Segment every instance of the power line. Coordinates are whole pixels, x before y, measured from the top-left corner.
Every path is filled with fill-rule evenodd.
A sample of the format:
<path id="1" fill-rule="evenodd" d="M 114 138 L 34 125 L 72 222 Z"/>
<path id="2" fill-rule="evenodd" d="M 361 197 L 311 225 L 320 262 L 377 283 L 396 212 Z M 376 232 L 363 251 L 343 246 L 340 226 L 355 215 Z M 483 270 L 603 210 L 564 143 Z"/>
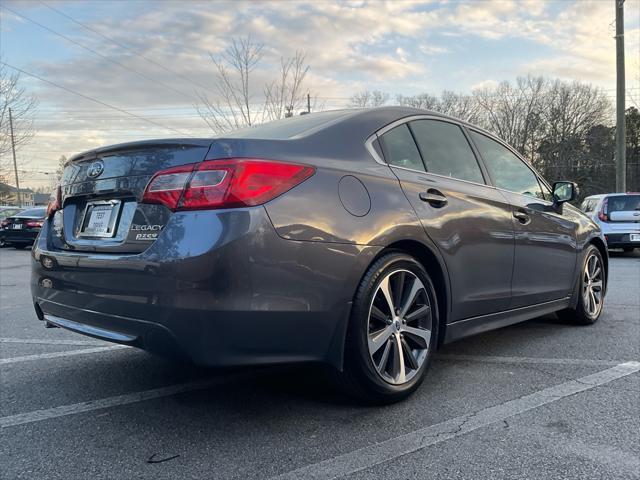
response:
<path id="1" fill-rule="evenodd" d="M 123 109 L 109 104 L 100 100 L 78 92 L 43 78 L 37 75 L 26 71 L 5 62 L 0 62 L 1 63 L 19 72 L 48 84 L 56 87 L 75 95 L 96 103 L 113 110 L 120 112 L 129 116 L 146 122 L 158 127 L 169 130 L 188 137 L 188 135 L 171 127 L 168 127 L 156 122 Z"/>
<path id="2" fill-rule="evenodd" d="M 138 75 L 146 80 L 156 83 L 172 91 L 188 98 L 193 99 L 191 95 L 185 93 L 167 84 L 145 74 L 129 67 L 107 56 L 102 54 L 97 51 L 78 42 L 30 18 L 23 15 L 4 5 L 1 5 L 0 7 L 9 11 L 15 15 L 28 21 L 46 30 L 51 33 L 60 37 L 71 43 L 92 53 L 104 59 L 113 64 Z"/>
<path id="3" fill-rule="evenodd" d="M 64 17 L 80 26 L 113 43 L 123 49 L 128 51 L 137 56 L 157 66 L 162 69 L 188 81 L 192 84 L 208 90 L 208 88 L 202 84 L 146 56 L 136 51 L 122 43 L 81 22 L 67 14 L 49 5 L 43 1 L 39 0 L 40 3 L 46 7 Z"/>

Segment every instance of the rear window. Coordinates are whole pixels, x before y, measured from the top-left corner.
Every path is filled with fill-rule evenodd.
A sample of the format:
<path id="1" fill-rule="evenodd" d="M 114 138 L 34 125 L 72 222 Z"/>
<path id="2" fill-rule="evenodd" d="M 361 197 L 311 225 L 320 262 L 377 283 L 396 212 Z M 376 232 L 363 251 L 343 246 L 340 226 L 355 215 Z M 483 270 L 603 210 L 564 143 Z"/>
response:
<path id="1" fill-rule="evenodd" d="M 35 208 L 33 209 L 25 210 L 23 211 L 18 214 L 19 216 L 30 217 L 36 217 L 40 218 L 45 216 L 46 210 L 45 208 Z"/>
<path id="2" fill-rule="evenodd" d="M 287 118 L 241 129 L 224 135 L 225 138 L 243 138 L 273 140 L 285 140 L 304 136 L 312 133 L 320 129 L 328 126 L 356 113 L 352 110 L 349 111 L 342 110 L 338 111 L 323 112 Z"/>
<path id="3" fill-rule="evenodd" d="M 622 195 L 618 196 L 612 196 L 608 197 L 608 202 L 607 209 L 608 213 L 620 211 L 631 211 L 640 210 L 640 195 Z"/>

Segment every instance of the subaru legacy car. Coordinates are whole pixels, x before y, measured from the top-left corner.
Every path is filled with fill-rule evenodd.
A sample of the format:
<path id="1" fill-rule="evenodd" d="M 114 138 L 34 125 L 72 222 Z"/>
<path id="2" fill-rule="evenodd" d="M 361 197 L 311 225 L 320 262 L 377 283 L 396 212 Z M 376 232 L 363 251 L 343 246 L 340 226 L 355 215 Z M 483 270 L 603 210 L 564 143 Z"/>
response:
<path id="1" fill-rule="evenodd" d="M 36 207 L 28 209 L 19 209 L 19 212 L 5 218 L 0 223 L 0 246 L 12 246 L 17 249 L 23 249 L 33 244 L 40 231 L 46 217 L 46 207 Z"/>
<path id="2" fill-rule="evenodd" d="M 609 194 L 594 195 L 584 199 L 581 208 L 594 222 L 598 224 L 604 235 L 609 248 L 620 248 L 629 253 L 636 248 L 640 248 L 640 193 L 611 193 Z"/>
<path id="3" fill-rule="evenodd" d="M 70 160 L 33 251 L 32 297 L 38 317 L 51 324 L 100 339 L 130 345 L 165 355 L 180 355 L 200 365 L 227 366 L 313 362 L 331 366 L 343 388 L 368 401 L 387 404 L 405 397 L 419 387 L 436 349 L 444 343 L 553 312 L 576 324 L 592 324 L 601 315 L 606 288 L 608 258 L 604 238 L 595 223 L 568 203 L 576 197 L 576 184 L 560 181 L 551 186 L 507 144 L 482 129 L 436 113 L 400 107 L 331 111 L 285 119 L 214 138 L 145 141 L 100 148 L 80 154 Z"/>

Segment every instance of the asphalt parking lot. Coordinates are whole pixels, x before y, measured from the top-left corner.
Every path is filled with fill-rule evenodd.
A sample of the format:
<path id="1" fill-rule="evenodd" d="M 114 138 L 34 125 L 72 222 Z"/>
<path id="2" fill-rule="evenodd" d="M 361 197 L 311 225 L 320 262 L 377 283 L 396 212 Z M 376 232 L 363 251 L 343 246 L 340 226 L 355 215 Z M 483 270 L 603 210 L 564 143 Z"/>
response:
<path id="1" fill-rule="evenodd" d="M 110 345 L 58 329 L 45 329 L 32 310 L 28 285 L 30 252 L 2 248 L 0 262 L 1 479 L 187 479 L 304 479 L 513 478 L 543 479 L 640 478 L 640 254 L 612 254 L 609 292 L 601 320 L 592 328 L 564 325 L 551 316 L 470 338 L 442 348 L 422 388 L 406 402 L 383 408 L 360 406 L 334 393 L 311 367 L 218 371 L 171 363 L 134 349 Z"/>

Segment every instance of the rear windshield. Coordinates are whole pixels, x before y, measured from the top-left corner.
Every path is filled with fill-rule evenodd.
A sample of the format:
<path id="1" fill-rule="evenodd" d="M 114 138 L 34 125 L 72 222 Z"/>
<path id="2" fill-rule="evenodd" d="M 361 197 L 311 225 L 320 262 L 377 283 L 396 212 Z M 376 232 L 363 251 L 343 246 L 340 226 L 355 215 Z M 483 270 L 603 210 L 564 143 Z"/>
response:
<path id="1" fill-rule="evenodd" d="M 608 209 L 607 207 L 609 213 L 620 211 L 631 211 L 640 210 L 640 195 L 622 195 L 618 196 L 614 196 L 608 197 Z"/>
<path id="2" fill-rule="evenodd" d="M 21 212 L 18 214 L 19 216 L 30 217 L 44 217 L 46 209 L 44 208 L 35 208 L 33 209 L 25 210 Z"/>
<path id="3" fill-rule="evenodd" d="M 274 140 L 285 140 L 304 136 L 314 132 L 321 128 L 328 126 L 346 117 L 357 113 L 353 110 L 340 110 L 336 111 L 323 112 L 287 118 L 255 126 L 244 128 L 231 133 L 232 134 L 224 134 L 225 138 L 244 138 Z"/>

